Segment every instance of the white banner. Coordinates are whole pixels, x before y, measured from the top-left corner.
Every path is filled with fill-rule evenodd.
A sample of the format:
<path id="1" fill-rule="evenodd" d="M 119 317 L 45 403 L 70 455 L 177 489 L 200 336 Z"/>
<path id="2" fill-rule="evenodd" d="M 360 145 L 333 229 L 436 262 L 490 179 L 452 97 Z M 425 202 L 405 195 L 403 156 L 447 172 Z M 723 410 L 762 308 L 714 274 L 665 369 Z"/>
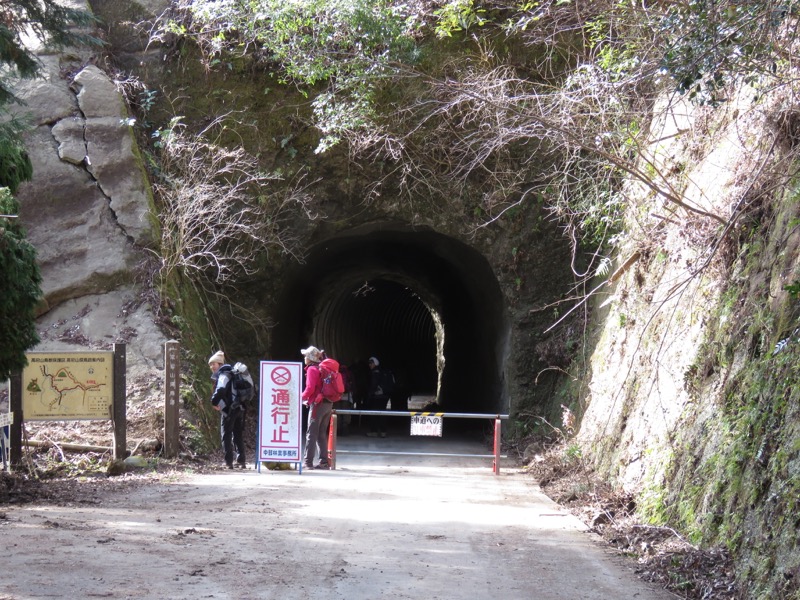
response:
<path id="1" fill-rule="evenodd" d="M 260 361 L 260 389 L 259 434 L 257 458 L 261 462 L 300 462 L 302 458 L 302 405 L 301 401 L 302 385 L 302 363 L 292 362 Z"/>
<path id="2" fill-rule="evenodd" d="M 435 436 L 442 437 L 442 432 L 443 420 L 442 413 L 418 413 L 411 416 L 411 428 L 410 435 L 415 436 Z"/>

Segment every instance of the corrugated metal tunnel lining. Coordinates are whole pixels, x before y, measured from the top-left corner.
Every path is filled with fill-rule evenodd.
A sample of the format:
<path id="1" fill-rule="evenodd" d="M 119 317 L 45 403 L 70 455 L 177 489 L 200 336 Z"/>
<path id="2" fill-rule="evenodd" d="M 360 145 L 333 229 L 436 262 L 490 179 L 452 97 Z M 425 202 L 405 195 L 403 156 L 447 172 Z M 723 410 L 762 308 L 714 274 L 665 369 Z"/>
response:
<path id="1" fill-rule="evenodd" d="M 430 360 L 437 355 L 436 328 L 431 310 L 412 288 L 388 279 L 374 279 L 360 283 L 335 295 L 321 309 L 315 330 L 315 337 L 326 341 L 326 349 L 331 348 L 347 365 L 376 355 L 384 365 L 391 365 L 396 377 L 408 391 L 420 395 L 436 395 L 438 384 L 438 373 L 435 360 Z"/>
<path id="2" fill-rule="evenodd" d="M 314 344 L 347 365 L 374 355 L 408 384 L 411 395 L 437 395 L 443 411 L 497 413 L 509 410 L 504 386 L 503 367 L 508 334 L 503 301 L 495 275 L 484 257 L 466 244 L 434 232 L 392 228 L 385 224 L 363 228 L 312 247 L 305 264 L 296 266 L 282 287 L 270 353 L 274 358 L 299 360 L 299 348 Z"/>

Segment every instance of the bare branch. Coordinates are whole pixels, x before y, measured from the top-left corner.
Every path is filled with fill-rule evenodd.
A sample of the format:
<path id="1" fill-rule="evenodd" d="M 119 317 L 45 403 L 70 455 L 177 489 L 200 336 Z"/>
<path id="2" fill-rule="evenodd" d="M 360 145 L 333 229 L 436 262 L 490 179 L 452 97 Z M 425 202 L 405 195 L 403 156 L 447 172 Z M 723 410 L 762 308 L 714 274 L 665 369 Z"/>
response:
<path id="1" fill-rule="evenodd" d="M 290 186 L 278 185 L 279 177 L 262 172 L 256 158 L 247 154 L 240 146 L 229 148 L 210 136 L 222 133 L 224 119 L 220 118 L 197 135 L 190 135 L 182 124 L 178 124 L 162 135 L 162 157 L 163 178 L 153 187 L 164 205 L 162 212 L 162 275 L 167 276 L 173 269 L 180 269 L 192 277 L 206 278 L 219 284 L 231 282 L 256 273 L 258 260 L 266 253 L 277 251 L 302 261 L 302 248 L 291 228 L 284 226 L 298 215 L 311 221 L 319 217 L 313 210 L 309 186 L 302 176 Z"/>

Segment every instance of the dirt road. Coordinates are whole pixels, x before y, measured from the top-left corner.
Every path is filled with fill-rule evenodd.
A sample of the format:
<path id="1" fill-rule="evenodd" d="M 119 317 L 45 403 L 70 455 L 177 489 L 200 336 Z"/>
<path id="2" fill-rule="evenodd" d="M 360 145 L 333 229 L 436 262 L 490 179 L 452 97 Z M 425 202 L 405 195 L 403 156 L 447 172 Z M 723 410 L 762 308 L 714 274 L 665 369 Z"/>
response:
<path id="1" fill-rule="evenodd" d="M 176 474 L 174 479 L 88 499 L 70 506 L 25 505 L 6 508 L 0 526 L 4 550 L 1 599 L 76 598 L 163 598 L 342 599 L 485 599 L 666 599 L 675 597 L 637 579 L 630 566 L 597 543 L 579 522 L 545 497 L 529 476 L 509 467 L 494 475 L 487 459 L 339 454 L 336 471 L 227 471 L 202 475 Z M 400 441 L 361 438 L 340 438 L 339 449 L 394 449 Z M 486 449 L 450 446 L 447 452 L 484 454 Z"/>

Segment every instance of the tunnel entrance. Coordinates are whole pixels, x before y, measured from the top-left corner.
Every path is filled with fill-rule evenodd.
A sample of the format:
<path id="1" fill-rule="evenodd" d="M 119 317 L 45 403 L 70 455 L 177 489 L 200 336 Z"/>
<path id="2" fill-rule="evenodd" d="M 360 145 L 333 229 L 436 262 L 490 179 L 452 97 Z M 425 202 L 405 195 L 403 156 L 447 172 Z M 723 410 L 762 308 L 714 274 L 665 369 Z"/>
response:
<path id="1" fill-rule="evenodd" d="M 299 348 L 314 344 L 345 365 L 364 365 L 370 356 L 378 357 L 382 366 L 390 368 L 411 396 L 431 396 L 438 404 L 438 410 L 449 412 L 499 413 L 509 411 L 503 373 L 508 327 L 502 295 L 491 267 L 480 253 L 463 243 L 438 233 L 380 224 L 351 231 L 312 247 L 304 264 L 294 266 L 283 281 L 269 355 L 282 360 L 300 360 Z"/>

